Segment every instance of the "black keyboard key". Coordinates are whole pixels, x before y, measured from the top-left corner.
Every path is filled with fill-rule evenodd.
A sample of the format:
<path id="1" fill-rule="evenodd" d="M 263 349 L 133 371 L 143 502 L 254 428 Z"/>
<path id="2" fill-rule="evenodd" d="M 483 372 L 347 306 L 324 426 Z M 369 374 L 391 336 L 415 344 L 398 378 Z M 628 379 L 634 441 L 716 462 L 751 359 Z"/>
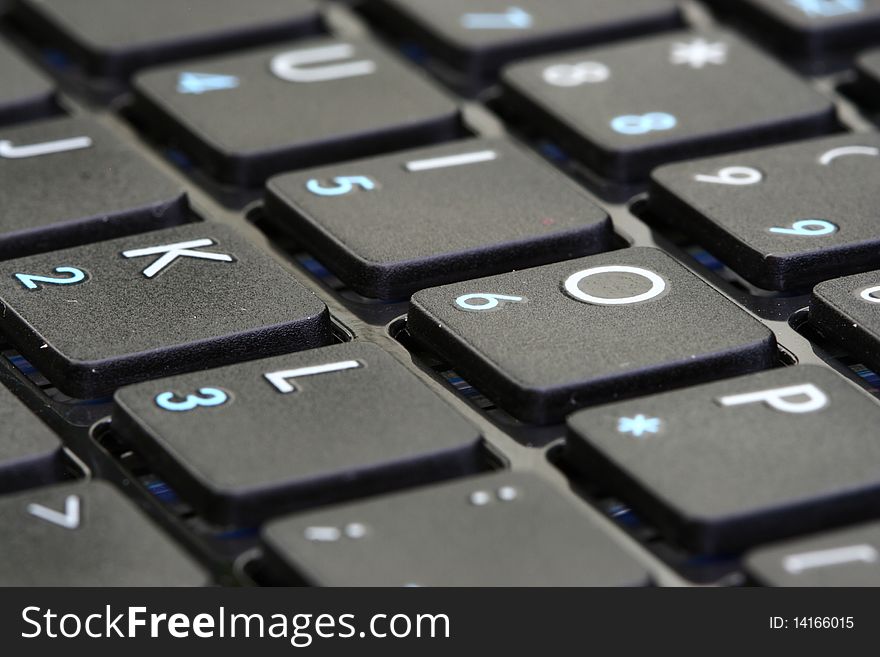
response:
<path id="1" fill-rule="evenodd" d="M 534 423 L 552 423 L 584 406 L 769 367 L 775 360 L 775 339 L 769 330 L 658 249 L 635 248 L 418 292 L 411 301 L 408 324 L 411 335 L 443 357 L 461 376 L 516 417 Z"/>
<path id="2" fill-rule="evenodd" d="M 472 472 L 480 467 L 480 433 L 393 358 L 375 345 L 353 343 L 141 384 L 117 392 L 113 426 L 167 480 L 171 487 L 205 516 L 218 522 L 246 525 L 289 511 Z"/>
<path id="3" fill-rule="evenodd" d="M 3 308 L 0 328 L 25 357 L 65 393 L 79 397 L 98 397 L 126 384 L 161 376 L 327 344 L 330 337 L 328 309 L 273 259 L 228 228 L 206 222 L 4 262 L 0 268 L 0 302 Z"/>
<path id="4" fill-rule="evenodd" d="M 0 78 L 3 82 L 0 92 L 0 124 L 4 124 L 37 118 L 52 113 L 55 107 L 53 85 L 45 76 L 19 56 L 12 48 L 0 41 Z"/>
<path id="5" fill-rule="evenodd" d="M 745 561 L 747 573 L 757 582 L 768 586 L 789 587 L 880 587 L 880 523 L 874 523 L 822 534 L 759 549 L 749 554 Z"/>
<path id="6" fill-rule="evenodd" d="M 426 287 L 608 250 L 613 236 L 610 219 L 577 184 L 509 141 L 480 139 L 277 177 L 269 182 L 266 210 L 348 285 L 360 293 L 370 297 L 399 298 Z"/>
<path id="7" fill-rule="evenodd" d="M 535 475 L 503 473 L 481 477 L 277 521 L 268 525 L 263 534 L 271 561 L 294 578 L 302 578 L 313 584 L 335 586 L 637 586 L 647 584 L 648 573 L 574 502 Z"/>
<path id="8" fill-rule="evenodd" d="M 681 21 L 678 9 L 671 0 L 530 0 L 513 3 L 507 0 L 376 0 L 371 6 L 408 38 L 419 40 L 440 56 L 459 68 L 475 75 L 484 75 L 515 59 L 611 40 L 677 26 Z"/>
<path id="9" fill-rule="evenodd" d="M 0 524 L 5 527 L 2 558 L 0 562 L 0 586 L 89 586 L 201 586 L 207 584 L 208 576 L 198 565 L 139 511 L 136 506 L 105 482 L 59 486 L 0 498 Z"/>
<path id="10" fill-rule="evenodd" d="M 831 341 L 840 345 L 852 356 L 880 371 L 880 270 L 825 282 L 815 287 L 811 298 L 809 315 L 811 325 Z"/>
<path id="11" fill-rule="evenodd" d="M 4 386 L 0 385 L 0 428 L 0 478 L 0 493 L 47 484 L 59 480 L 64 475 L 65 469 L 60 442 L 56 435 Z"/>
<path id="12" fill-rule="evenodd" d="M 223 181 L 247 185 L 259 185 L 269 176 L 282 171 L 357 157 L 450 138 L 459 131 L 458 107 L 425 78 L 370 42 L 323 39 L 188 63 L 142 74 L 136 80 L 136 90 L 141 112 Z M 254 113 L 257 98 L 258 121 Z M 251 115 L 256 120 L 242 120 Z"/>
<path id="13" fill-rule="evenodd" d="M 814 55 L 820 55 L 835 49 L 848 50 L 880 41 L 880 0 L 745 0 L 737 3 L 735 11 L 741 16 L 747 18 L 754 27 L 766 32 L 775 45 L 798 50 Z"/>
<path id="14" fill-rule="evenodd" d="M 145 66 L 288 38 L 317 31 L 321 24 L 316 0 L 189 0 L 125 0 L 15 0 L 13 11 L 18 18 L 48 41 L 62 45 L 83 60 L 91 71 L 97 74 L 119 76 Z"/>
<path id="15" fill-rule="evenodd" d="M 880 444 L 875 437 L 880 411 L 877 401 L 832 370 L 813 366 L 792 367 L 584 411 L 570 418 L 567 459 L 601 482 L 685 546 L 704 552 L 734 551 L 765 541 L 845 523 L 875 514 L 880 497 L 880 477 L 876 465 L 880 456 Z"/>
<path id="16" fill-rule="evenodd" d="M 844 135 L 664 167 L 652 173 L 650 211 L 690 236 L 750 282 L 767 289 L 784 290 L 803 288 L 827 278 L 872 269 L 880 263 L 877 257 L 880 241 L 877 220 L 880 191 L 875 184 L 880 174 L 880 136 L 868 133 Z"/>
<path id="17" fill-rule="evenodd" d="M 629 181 L 645 178 L 652 168 L 667 162 L 825 133 L 835 125 L 835 109 L 830 101 L 780 65 L 745 42 L 727 32 L 684 32 L 600 48 L 566 53 L 509 67 L 503 75 L 507 104 L 521 116 L 604 176 Z"/>
<path id="18" fill-rule="evenodd" d="M 159 170 L 101 125 L 88 119 L 69 119 L 65 118 L 0 130 L 0 208 L 0 258 L 5 259 L 183 223 L 188 220 L 188 203 L 186 194 L 179 184 Z"/>
<path id="19" fill-rule="evenodd" d="M 880 94 L 880 49 L 876 49 L 864 54 L 856 61 L 856 66 L 859 76 L 859 82 L 865 89 L 869 96 L 873 94 L 872 98 L 877 99 Z M 878 101 L 874 100 L 875 104 Z"/>

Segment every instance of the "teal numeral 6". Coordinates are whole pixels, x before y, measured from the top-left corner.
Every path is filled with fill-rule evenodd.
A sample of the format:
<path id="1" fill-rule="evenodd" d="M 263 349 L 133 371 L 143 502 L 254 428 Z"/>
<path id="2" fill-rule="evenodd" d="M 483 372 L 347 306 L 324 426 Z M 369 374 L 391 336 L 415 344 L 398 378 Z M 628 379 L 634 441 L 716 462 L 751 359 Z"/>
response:
<path id="1" fill-rule="evenodd" d="M 84 281 L 87 277 L 86 273 L 82 270 L 77 268 L 64 266 L 55 268 L 53 273 L 60 274 L 68 274 L 71 276 L 64 278 L 43 276 L 19 273 L 15 274 L 15 278 L 19 280 L 25 288 L 32 290 L 39 289 L 42 285 L 73 285 Z"/>
<path id="2" fill-rule="evenodd" d="M 188 412 L 200 407 L 214 407 L 222 405 L 229 401 L 229 395 L 220 389 L 207 387 L 198 389 L 198 394 L 189 395 L 182 401 L 174 401 L 177 396 L 174 392 L 167 392 L 156 395 L 155 404 L 164 410 L 174 412 Z"/>

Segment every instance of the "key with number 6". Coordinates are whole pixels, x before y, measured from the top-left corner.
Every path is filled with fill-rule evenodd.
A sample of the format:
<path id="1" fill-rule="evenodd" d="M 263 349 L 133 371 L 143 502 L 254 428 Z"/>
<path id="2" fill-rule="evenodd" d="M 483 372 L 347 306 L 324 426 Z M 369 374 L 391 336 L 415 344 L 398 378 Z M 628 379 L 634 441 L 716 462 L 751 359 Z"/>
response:
<path id="1" fill-rule="evenodd" d="M 532 423 L 551 423 L 584 406 L 769 367 L 775 360 L 775 338 L 769 330 L 659 250 L 634 248 L 422 291 L 412 297 L 408 319 L 411 336 L 437 353 L 464 378 L 516 417 Z"/>

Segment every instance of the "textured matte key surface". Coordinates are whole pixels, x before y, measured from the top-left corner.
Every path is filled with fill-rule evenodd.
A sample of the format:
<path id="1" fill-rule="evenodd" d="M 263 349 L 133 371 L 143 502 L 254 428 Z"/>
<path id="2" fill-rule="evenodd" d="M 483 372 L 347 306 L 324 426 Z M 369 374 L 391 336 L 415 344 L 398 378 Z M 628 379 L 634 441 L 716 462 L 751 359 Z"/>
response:
<path id="1" fill-rule="evenodd" d="M 462 418 L 388 354 L 375 345 L 352 343 L 141 384 L 117 392 L 113 428 L 152 463 L 173 488 L 206 516 L 221 522 L 248 524 L 286 511 L 470 472 L 479 468 L 480 431 Z"/>
<path id="2" fill-rule="evenodd" d="M 199 586 L 207 584 L 207 574 L 129 500 L 105 482 L 59 486 L 0 498 L 0 522 L 5 528 L 0 566 L 0 586 Z"/>
<path id="3" fill-rule="evenodd" d="M 480 139 L 403 153 L 274 178 L 268 185 L 267 212 L 351 287 L 366 296 L 399 298 L 425 287 L 593 253 L 609 248 L 612 236 L 610 219 L 577 184 L 509 141 Z"/>
<path id="4" fill-rule="evenodd" d="M 663 167 L 652 174 L 650 211 L 690 236 L 742 276 L 761 287 L 777 290 L 798 289 L 832 277 L 880 267 L 880 190 L 876 183 L 880 174 L 880 136 L 868 133 L 844 135 Z"/>
<path id="5" fill-rule="evenodd" d="M 59 479 L 64 474 L 64 467 L 61 456 L 61 445 L 56 435 L 4 386 L 0 385 L 0 493 L 47 484 Z"/>
<path id="6" fill-rule="evenodd" d="M 852 356 L 880 370 L 880 271 L 866 273 L 829 281 L 816 286 L 811 297 L 810 308 L 810 323 L 828 339 L 844 348 Z"/>
<path id="7" fill-rule="evenodd" d="M 477 73 L 490 72 L 511 60 L 676 26 L 681 22 L 675 3 L 665 0 L 532 0 L 511 3 L 507 0 L 376 0 L 372 4 L 381 14 L 383 19 L 394 22 L 407 37 L 420 40 L 458 67 Z"/>
<path id="8" fill-rule="evenodd" d="M 829 49 L 850 49 L 870 43 L 880 42 L 880 0 L 744 0 L 736 3 L 735 11 L 743 17 L 750 19 L 752 26 L 765 31 L 773 38 L 774 44 L 795 47 L 817 54 Z"/>
<path id="9" fill-rule="evenodd" d="M 328 342 L 330 334 L 327 308 L 269 256 L 226 227 L 205 222 L 6 262 L 0 266 L 0 328 L 27 358 L 62 391 L 81 398 L 103 395 L 122 385 L 154 377 L 319 346 Z"/>
<path id="10" fill-rule="evenodd" d="M 181 186 L 151 164 L 104 127 L 87 118 L 53 120 L 0 130 L 0 237 L 0 258 L 15 257 L 183 223 L 187 218 L 187 197 Z"/>
<path id="11" fill-rule="evenodd" d="M 103 74 L 120 75 L 144 66 L 271 41 L 316 31 L 320 26 L 316 0 L 185 0 L 61 0 L 15 0 L 14 11 L 29 27 L 58 43 L 64 44 L 85 60 L 92 71 Z"/>
<path id="12" fill-rule="evenodd" d="M 0 40 L 0 79 L 3 83 L 0 89 L 0 124 L 33 119 L 51 113 L 54 106 L 53 100 L 54 92 L 51 82 L 41 73 L 25 61 L 8 45 Z"/>
<path id="13" fill-rule="evenodd" d="M 838 531 L 825 533 L 759 549 L 749 554 L 745 561 L 746 571 L 755 580 L 764 585 L 790 587 L 794 586 L 851 587 L 880 587 L 880 522 L 868 524 Z"/>
<path id="14" fill-rule="evenodd" d="M 880 473 L 876 467 L 880 454 L 876 429 L 880 416 L 879 402 L 831 370 L 813 366 L 797 366 L 584 411 L 571 417 L 566 459 L 602 482 L 678 540 L 695 549 L 708 552 L 735 550 L 762 542 L 870 517 L 880 500 Z"/>
<path id="15" fill-rule="evenodd" d="M 563 148 L 609 178 L 628 180 L 645 178 L 652 168 L 667 162 L 825 133 L 834 126 L 834 109 L 830 101 L 774 61 L 730 33 L 720 32 L 684 32 L 634 41 L 612 46 L 571 52 L 514 65 L 503 72 L 506 102 L 523 120 L 536 125 Z"/>
<path id="16" fill-rule="evenodd" d="M 413 298 L 407 323 L 412 336 L 442 356 L 460 375 L 519 419 L 540 423 L 557 421 L 580 407 L 764 368 L 775 362 L 775 339 L 769 330 L 658 249 L 634 248 L 418 292 Z"/>
<path id="17" fill-rule="evenodd" d="M 458 110 L 455 103 L 427 80 L 373 43 L 322 39 L 194 62 L 141 74 L 135 84 L 141 112 L 181 144 L 207 168 L 224 181 L 254 185 L 281 171 L 368 155 L 450 138 L 458 132 Z M 192 93 L 193 85 L 205 91 Z"/>
<path id="18" fill-rule="evenodd" d="M 320 512 L 283 519 L 268 525 L 263 535 L 272 559 L 288 571 L 314 584 L 337 586 L 634 586 L 648 583 L 646 571 L 574 502 L 534 475 L 506 473 L 479 477 Z"/>

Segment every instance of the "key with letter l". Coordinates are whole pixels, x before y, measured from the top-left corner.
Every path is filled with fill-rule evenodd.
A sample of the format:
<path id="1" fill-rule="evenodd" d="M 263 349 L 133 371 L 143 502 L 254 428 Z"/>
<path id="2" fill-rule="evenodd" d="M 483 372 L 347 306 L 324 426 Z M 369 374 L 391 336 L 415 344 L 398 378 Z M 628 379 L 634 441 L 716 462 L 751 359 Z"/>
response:
<path id="1" fill-rule="evenodd" d="M 511 66 L 503 72 L 504 101 L 511 110 L 602 175 L 615 180 L 632 181 L 645 179 L 653 168 L 664 163 L 734 150 L 746 143 L 757 146 L 826 133 L 836 125 L 833 104 L 779 64 L 730 32 L 704 31 L 653 37 L 606 47 L 564 53 Z M 560 73 L 578 66 L 593 72 L 588 84 L 558 85 Z"/>
<path id="2" fill-rule="evenodd" d="M 188 153 L 221 181 L 256 187 L 273 174 L 452 138 L 460 132 L 457 105 L 420 75 L 376 45 L 365 41 L 321 39 L 298 44 L 251 51 L 150 71 L 136 77 L 135 88 L 139 112 L 162 133 L 180 142 Z M 192 71 L 235 77 L 239 82 L 220 91 L 198 94 L 180 90 L 181 74 Z M 242 122 L 241 117 L 252 114 L 254 98 L 260 98 L 260 121 Z"/>
<path id="3" fill-rule="evenodd" d="M 0 523 L 15 530 L 6 532 L 3 541 L 3 557 L 0 561 L 0 586 L 201 586 L 208 582 L 208 574 L 131 502 L 107 483 L 96 482 L 61 485 L 0 498 Z"/>
<path id="4" fill-rule="evenodd" d="M 438 354 L 465 379 L 513 415 L 528 422 L 551 423 L 584 406 L 769 367 L 775 360 L 775 340 L 771 332 L 660 250 L 634 248 L 427 290 L 413 295 L 407 324 L 413 337 Z"/>
<path id="5" fill-rule="evenodd" d="M 880 454 L 876 433 L 880 412 L 878 401 L 832 370 L 814 366 L 795 366 L 583 411 L 570 418 L 566 459 L 580 470 L 604 483 L 610 492 L 623 498 L 638 512 L 651 519 L 674 540 L 703 553 L 733 552 L 764 542 L 871 517 L 880 501 L 880 475 L 876 467 Z"/>
<path id="6" fill-rule="evenodd" d="M 120 386 L 145 379 L 264 356 L 320 346 L 331 340 L 327 307 L 269 256 L 237 235 L 232 229 L 211 223 L 199 223 L 11 261 L 0 264 L 0 299 L 4 308 L 0 327 L 19 350 L 62 391 L 77 397 L 101 396 Z"/>
<path id="7" fill-rule="evenodd" d="M 263 536 L 271 563 L 285 577 L 305 578 L 310 584 L 330 586 L 637 586 L 647 584 L 648 573 L 601 527 L 583 511 L 581 502 L 558 490 L 535 475 L 506 473 L 467 478 L 458 482 L 383 497 L 375 500 L 278 520 L 265 527 Z"/>
<path id="8" fill-rule="evenodd" d="M 181 224 L 189 220 L 187 196 L 181 186 L 96 121 L 82 118 L 62 118 L 0 130 L 0 208 L 0 260 Z"/>
<path id="9" fill-rule="evenodd" d="M 593 253 L 610 248 L 612 237 L 610 218 L 581 187 L 507 139 L 476 139 L 282 176 L 269 180 L 266 212 L 352 288 L 367 297 L 400 298 L 425 287 Z"/>
<path id="10" fill-rule="evenodd" d="M 212 520 L 248 525 L 284 512 L 469 473 L 480 469 L 480 433 L 378 346 L 356 342 L 140 384 L 117 391 L 113 430 L 150 462 L 182 497 Z"/>
<path id="11" fill-rule="evenodd" d="M 753 579 L 766 586 L 880 587 L 880 523 L 875 522 L 859 526 L 820 534 L 805 538 L 760 548 L 750 553 L 745 560 L 746 569 Z"/>
<path id="12" fill-rule="evenodd" d="M 744 278 L 761 287 L 776 290 L 801 289 L 828 278 L 877 268 L 880 235 L 877 230 L 877 208 L 880 203 L 880 190 L 874 183 L 880 173 L 880 135 L 868 133 L 842 135 L 667 166 L 653 172 L 649 203 L 652 214 L 697 241 Z"/>

